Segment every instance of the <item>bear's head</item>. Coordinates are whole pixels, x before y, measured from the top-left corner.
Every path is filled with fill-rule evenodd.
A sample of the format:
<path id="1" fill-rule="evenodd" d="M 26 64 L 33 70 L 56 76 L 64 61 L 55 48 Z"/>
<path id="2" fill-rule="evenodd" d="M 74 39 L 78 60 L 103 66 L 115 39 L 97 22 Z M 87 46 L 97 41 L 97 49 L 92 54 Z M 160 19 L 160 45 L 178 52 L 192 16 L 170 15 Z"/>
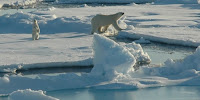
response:
<path id="1" fill-rule="evenodd" d="M 115 14 L 116 16 L 116 18 L 117 20 L 121 18 L 124 14 L 124 12 L 119 12 Z"/>
<path id="2" fill-rule="evenodd" d="M 35 23 L 37 23 L 37 20 L 35 19 L 32 21 Z"/>

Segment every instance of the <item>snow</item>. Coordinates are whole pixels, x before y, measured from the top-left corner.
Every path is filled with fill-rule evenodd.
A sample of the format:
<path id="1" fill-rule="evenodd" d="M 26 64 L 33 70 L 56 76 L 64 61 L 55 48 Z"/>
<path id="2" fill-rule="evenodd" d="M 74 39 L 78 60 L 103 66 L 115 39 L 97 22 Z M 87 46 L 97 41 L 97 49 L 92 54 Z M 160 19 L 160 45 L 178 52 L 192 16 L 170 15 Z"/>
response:
<path id="1" fill-rule="evenodd" d="M 0 77 L 0 85 L 7 83 L 9 83 L 9 77 L 8 79 L 7 75 L 3 77 Z"/>
<path id="2" fill-rule="evenodd" d="M 85 66 L 94 65 L 94 68 L 91 73 L 84 73 L 80 74 L 70 73 L 57 74 L 53 76 L 47 75 L 36 75 L 36 77 L 30 77 L 19 75 L 5 75 L 0 78 L 0 95 L 12 93 L 14 91 L 27 91 L 26 89 L 32 89 L 30 95 L 35 90 L 49 91 L 53 90 L 82 88 L 105 89 L 133 89 L 153 87 L 168 86 L 174 85 L 178 86 L 182 85 L 187 86 L 200 85 L 200 54 L 199 15 L 199 4 L 172 4 L 166 5 L 148 4 L 140 5 L 134 4 L 132 5 L 95 7 L 89 6 L 84 6 L 80 8 L 56 8 L 40 9 L 27 13 L 19 11 L 13 14 L 5 14 L 0 17 L 0 55 L 0 72 L 14 72 L 18 69 L 41 68 L 47 67 L 80 66 Z M 142 47 L 134 42 L 126 44 L 122 43 L 117 43 L 112 40 L 111 39 L 101 35 L 90 35 L 90 21 L 93 16 L 99 13 L 106 14 L 112 14 L 118 12 L 125 12 L 126 18 L 125 18 L 118 22 L 122 26 L 127 26 L 127 28 L 119 33 L 118 38 L 130 38 L 138 40 L 140 43 L 148 40 L 151 41 L 179 45 L 197 47 L 196 52 L 180 61 L 167 60 L 162 66 L 155 67 L 143 66 L 137 70 L 133 70 L 137 62 L 150 62 L 151 60 L 147 53 L 143 51 Z M 33 19 L 37 19 L 41 30 L 40 40 L 36 41 L 31 41 L 31 28 Z"/>
<path id="3" fill-rule="evenodd" d="M 32 41 L 31 36 L 31 34 L 1 34 L 2 39 L 1 40 L 1 51 L 0 49 L 1 55 L 0 60 L 1 60 L 0 64 L 0 68 L 2 72 L 7 72 L 11 71 L 12 72 L 16 70 L 17 69 L 40 68 L 45 67 L 50 67 L 61 66 L 59 67 L 68 66 L 87 66 L 92 65 L 92 36 L 84 34 L 61 33 L 58 35 L 53 34 L 45 35 L 40 34 L 40 40 L 36 41 Z M 80 43 L 79 41 L 84 41 L 85 42 Z M 78 42 L 77 39 L 79 40 Z"/>
<path id="4" fill-rule="evenodd" d="M 44 75 L 37 75 L 35 78 L 18 75 L 14 75 L 8 76 L 9 75 L 3 76 L 9 79 L 9 81 L 8 82 L 4 82 L 4 78 L 2 83 L 0 86 L 0 94 L 8 94 L 14 91 L 21 89 L 25 89 L 29 88 L 31 89 L 38 90 L 38 89 L 47 91 L 63 89 L 82 88 L 89 88 L 98 87 L 100 85 L 109 83 L 113 80 L 116 80 L 116 78 L 120 78 L 125 76 L 129 74 L 130 73 L 134 72 L 134 70 L 133 66 L 135 65 L 136 61 L 134 57 L 131 53 L 129 53 L 127 49 L 120 45 L 116 43 L 112 40 L 101 35 L 94 35 L 94 44 L 93 49 L 95 53 L 94 56 L 94 67 L 91 73 L 83 73 L 79 75 L 74 73 L 65 73 L 57 75 L 52 76 Z M 100 54 L 104 54 L 104 53 L 110 55 L 109 60 L 106 56 L 98 55 Z M 104 64 L 100 64 L 97 60 L 101 60 L 100 62 Z M 119 62 L 116 64 L 112 62 L 114 62 Z M 137 87 L 135 86 L 130 86 L 135 88 Z M 101 50 L 97 49 L 101 48 Z M 116 83 L 112 83 L 110 84 L 114 84 Z M 125 86 L 124 84 L 121 85 Z M 112 51 L 114 50 L 115 52 Z"/>
<path id="5" fill-rule="evenodd" d="M 21 89 L 25 89 L 30 88 L 30 89 L 47 91 L 63 89 L 84 88 L 107 89 L 132 89 L 152 87 L 168 86 L 175 85 L 199 85 L 200 73 L 199 63 L 200 47 L 198 47 L 195 53 L 185 58 L 183 61 L 175 62 L 172 60 L 168 60 L 163 66 L 159 67 L 152 67 L 144 66 L 138 70 L 134 70 L 135 61 L 136 61 L 134 57 L 127 49 L 102 35 L 94 35 L 94 48 L 93 46 L 94 52 L 94 67 L 91 73 L 84 73 L 80 74 L 70 73 L 61 74 L 53 76 L 43 75 L 38 75 L 35 78 L 18 75 L 5 76 L 4 75 L 5 79 L 0 79 L 4 81 L 0 85 L 1 91 L 0 89 L 0 94 L 9 94 L 14 91 Z M 109 54 L 110 55 L 109 59 L 103 54 Z M 117 51 L 114 56 L 111 55 L 113 51 Z M 120 59 L 116 57 L 124 58 L 125 59 Z M 100 63 L 95 60 L 99 59 Z"/>
<path id="6" fill-rule="evenodd" d="M 117 6 L 111 7 L 113 6 L 101 7 L 89 7 L 78 8 L 60 9 L 58 8 L 52 11 L 39 11 L 34 13 L 34 14 L 49 15 L 49 16 L 56 15 L 57 17 L 58 18 L 63 17 L 72 18 L 76 19 L 77 18 L 81 20 L 77 22 L 85 23 L 83 27 L 77 28 L 77 31 L 82 30 L 87 33 L 89 34 L 90 30 L 90 21 L 93 16 L 99 13 L 104 14 L 113 14 L 117 12 L 125 12 L 125 17 L 124 21 L 127 25 L 127 29 L 120 32 L 119 33 L 119 37 L 121 36 L 124 38 L 128 38 L 139 39 L 142 37 L 150 41 L 165 43 L 169 44 L 173 44 L 196 47 L 200 45 L 199 36 L 198 34 L 200 30 L 199 29 L 199 23 L 198 19 L 199 5 L 195 4 L 191 4 L 185 5 L 181 4 L 165 5 L 158 5 L 147 4 L 143 5 L 137 5 Z M 63 12 L 64 13 L 59 13 L 59 12 Z M 82 25 L 78 25 L 76 26 L 80 26 Z M 159 9 L 156 8 L 161 8 Z"/>
<path id="7" fill-rule="evenodd" d="M 48 96 L 44 94 L 44 91 L 40 90 L 36 91 L 29 89 L 25 89 L 27 90 L 19 90 L 12 92 L 9 96 L 9 100 L 60 100 L 55 98 L 54 97 Z"/>
<path id="8" fill-rule="evenodd" d="M 126 43 L 128 44 L 124 43 L 120 43 L 122 46 L 123 44 L 123 47 L 127 49 L 135 58 L 137 63 L 140 63 L 147 64 L 151 62 L 151 60 L 148 54 L 146 53 L 148 52 L 144 52 L 143 49 L 140 44 L 137 44 L 134 42 L 130 43 Z"/>
<path id="9" fill-rule="evenodd" d="M 31 5 L 39 1 L 40 0 L 0 0 L 0 9 L 3 5 L 3 7 L 13 7 L 14 8 L 18 6 L 22 6 Z"/>
<path id="10" fill-rule="evenodd" d="M 94 42 L 93 46 L 94 50 L 94 67 L 91 72 L 91 74 L 102 76 L 103 75 L 107 77 L 105 78 L 112 78 L 112 76 L 115 76 L 111 74 L 121 73 L 126 74 L 134 70 L 133 66 L 135 65 L 136 61 L 136 60 L 132 54 L 125 48 L 122 46 L 121 46 L 115 42 L 102 36 L 95 34 L 93 43 Z M 114 62 L 116 63 L 113 63 Z"/>

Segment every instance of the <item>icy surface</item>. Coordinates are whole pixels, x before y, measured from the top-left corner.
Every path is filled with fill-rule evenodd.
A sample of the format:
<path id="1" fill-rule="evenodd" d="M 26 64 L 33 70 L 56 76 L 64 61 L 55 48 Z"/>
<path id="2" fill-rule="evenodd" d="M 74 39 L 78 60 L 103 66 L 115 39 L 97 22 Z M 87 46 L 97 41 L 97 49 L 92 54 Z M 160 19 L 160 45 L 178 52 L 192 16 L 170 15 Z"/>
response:
<path id="1" fill-rule="evenodd" d="M 27 77 L 19 75 L 10 75 L 12 76 L 5 75 L 1 80 L 0 90 L 0 94 L 8 94 L 14 91 L 21 89 L 26 89 L 28 88 L 36 90 L 44 90 L 46 91 L 63 89 L 82 88 L 108 89 L 133 89 L 151 87 L 156 87 L 174 85 L 186 85 L 184 86 L 192 85 L 190 86 L 196 85 L 200 85 L 199 81 L 200 79 L 199 57 L 200 53 L 200 47 L 198 47 L 195 53 L 187 57 L 183 61 L 177 62 L 172 61 L 174 60 L 168 60 L 164 66 L 158 67 L 151 67 L 145 66 L 136 71 L 135 72 L 133 67 L 135 63 L 135 59 L 133 55 L 126 50 L 127 49 L 117 44 L 112 40 L 103 36 L 99 35 L 94 35 L 94 48 L 93 46 L 94 52 L 94 68 L 91 73 L 85 74 L 81 74 L 79 75 L 74 73 L 55 75 L 56 76 L 40 75 L 34 78 Z M 113 50 L 116 51 L 115 56 L 110 56 L 109 59 L 105 56 L 101 55 L 107 54 L 111 55 Z M 126 59 L 119 59 L 115 57 L 121 57 Z M 98 59 L 102 64 L 96 61 Z"/>
<path id="2" fill-rule="evenodd" d="M 14 7 L 14 8 L 18 6 L 32 5 L 33 4 L 39 1 L 42 1 L 40 0 L 0 0 L 0 9 L 2 6 L 7 7 Z"/>
<path id="3" fill-rule="evenodd" d="M 19 89 L 26 89 L 28 88 L 36 90 L 38 89 L 45 90 L 53 90 L 73 88 L 85 88 L 94 87 L 101 88 L 101 85 L 108 85 L 108 86 L 105 87 L 116 88 L 121 88 L 125 87 L 128 88 L 125 84 L 112 82 L 112 80 L 114 80 L 117 78 L 123 78 L 123 77 L 128 75 L 129 77 L 129 73 L 135 72 L 133 67 L 135 63 L 135 59 L 133 55 L 130 53 L 124 48 L 110 39 L 100 35 L 94 35 L 94 46 L 93 48 L 95 53 L 94 56 L 94 68 L 91 73 L 78 75 L 74 73 L 66 74 L 62 74 L 54 76 L 40 75 L 34 78 L 27 77 L 19 75 L 5 76 L 1 79 L 2 81 L 1 85 L 0 86 L 0 94 L 6 94 Z M 107 56 L 103 56 L 101 55 L 106 54 L 110 55 L 111 56 L 107 58 Z M 132 88 L 136 88 L 136 86 L 131 86 Z M 99 60 L 102 64 L 96 61 Z M 108 83 L 111 83 L 109 87 Z M 117 63 L 112 63 L 114 62 L 119 62 Z M 111 87 L 114 85 L 116 87 Z M 98 50 L 96 49 L 101 49 L 102 50 Z M 124 58 L 125 59 L 120 59 L 120 58 Z M 115 52 L 112 51 L 114 50 Z M 114 54 L 116 55 L 111 55 Z"/>
<path id="4" fill-rule="evenodd" d="M 54 98 L 50 96 L 45 95 L 44 92 L 45 91 L 39 90 L 40 91 L 36 91 L 29 89 L 25 89 L 27 90 L 19 90 L 12 92 L 9 96 L 9 100 L 59 100 L 59 99 Z"/>
<path id="5" fill-rule="evenodd" d="M 54 34 L 48 35 L 40 35 L 40 40 L 36 41 L 32 41 L 31 38 L 31 34 L 1 34 L 2 39 L 0 44 L 1 48 L 0 65 L 0 71 L 3 72 L 13 72 L 17 69 L 39 68 L 46 67 L 53 67 L 74 66 L 88 66 L 93 64 L 92 61 L 92 36 L 84 34 L 80 34 L 62 33 L 63 34 L 55 35 Z M 80 43 L 79 41 L 85 41 Z"/>
<path id="6" fill-rule="evenodd" d="M 71 66 L 89 66 L 93 64 L 92 59 L 93 59 L 92 50 L 92 35 L 89 35 L 90 31 L 90 20 L 91 16 L 75 16 L 67 15 L 67 17 L 64 17 L 59 14 L 58 17 L 54 13 L 53 15 L 49 14 L 45 14 L 43 13 L 53 12 L 60 9 L 52 7 L 51 10 L 44 10 L 36 12 L 29 13 L 19 12 L 12 14 L 6 14 L 0 17 L 1 25 L 0 29 L 1 35 L 1 39 L 0 43 L 1 49 L 0 54 L 1 52 L 0 61 L 1 59 L 0 66 L 0 72 L 14 72 L 18 69 L 40 68 L 49 67 L 53 67 L 58 66 L 56 67 Z M 40 40 L 36 41 L 31 41 L 32 23 L 32 19 L 37 19 L 41 30 Z M 137 54 L 137 58 L 143 55 L 144 61 L 148 58 L 146 61 L 150 61 L 148 56 L 149 55 L 143 54 L 141 47 L 136 51 L 142 54 Z M 122 23 L 123 26 L 126 23 Z M 132 52 L 136 54 L 135 51 Z"/>
<path id="7" fill-rule="evenodd" d="M 115 89 L 133 89 L 150 87 L 154 87 L 174 85 L 183 85 L 187 86 L 200 85 L 200 75 L 199 71 L 200 59 L 199 60 L 200 51 L 199 47 L 200 43 L 199 26 L 199 5 L 195 4 L 189 4 L 185 5 L 181 4 L 165 5 L 156 5 L 148 4 L 140 5 L 135 4 L 131 5 L 119 6 L 92 7 L 70 8 L 63 9 L 55 8 L 44 9 L 28 13 L 19 12 L 14 14 L 8 14 L 0 16 L 0 55 L 0 63 L 1 71 L 6 72 L 13 72 L 17 69 L 24 68 L 30 68 L 51 66 L 86 65 L 95 64 L 94 69 L 92 73 L 79 75 L 74 73 L 55 75 L 57 76 L 39 75 L 34 78 L 18 75 L 6 75 L 0 78 L 0 94 L 6 94 L 21 89 L 48 90 L 48 91 L 53 90 L 77 88 Z M 141 52 L 142 48 L 134 42 L 130 44 L 117 44 L 108 38 L 99 35 L 95 35 L 95 42 L 92 35 L 89 34 L 91 28 L 90 21 L 93 16 L 100 13 L 105 14 L 112 14 L 120 11 L 125 12 L 126 18 L 124 21 L 127 25 L 127 29 L 119 33 L 119 37 L 126 38 L 140 39 L 142 37 L 146 39 L 146 40 L 171 44 L 198 47 L 195 53 L 187 57 L 181 61 L 174 61 L 170 59 L 162 66 L 154 67 L 144 66 L 137 71 L 133 71 L 133 67 L 136 62 L 135 61 L 149 60 L 148 56 L 145 52 Z M 31 27 L 33 19 L 37 19 L 41 30 L 41 38 L 37 41 L 31 41 Z M 92 46 L 93 42 L 98 46 L 94 48 L 94 55 L 97 51 L 97 55 L 93 62 Z M 102 67 L 96 59 L 102 62 Z M 119 61 L 119 57 L 126 58 Z M 101 49 L 96 51 L 95 48 L 99 48 Z M 111 56 L 112 53 L 117 55 Z M 106 47 L 110 47 L 111 51 Z M 101 56 L 104 54 L 109 56 Z M 101 70 L 99 72 L 95 69 Z M 132 49 L 136 47 L 138 49 Z M 109 59 L 109 57 L 114 57 Z"/>

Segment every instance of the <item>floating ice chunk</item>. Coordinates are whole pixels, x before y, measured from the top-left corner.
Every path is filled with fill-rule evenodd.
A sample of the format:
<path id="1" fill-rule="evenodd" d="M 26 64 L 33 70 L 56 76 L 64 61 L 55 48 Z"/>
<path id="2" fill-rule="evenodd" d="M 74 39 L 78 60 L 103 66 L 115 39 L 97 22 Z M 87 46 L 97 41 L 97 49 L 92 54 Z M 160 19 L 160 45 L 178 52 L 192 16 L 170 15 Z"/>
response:
<path id="1" fill-rule="evenodd" d="M 55 7 L 51 7 L 47 9 L 50 11 L 52 11 L 56 9 Z"/>
<path id="2" fill-rule="evenodd" d="M 86 4 L 82 4 L 84 5 L 80 5 L 80 7 L 90 7 Z"/>
<path id="3" fill-rule="evenodd" d="M 133 65 L 134 66 L 136 62 L 136 61 L 133 55 L 125 48 L 121 46 L 112 40 L 104 36 L 96 34 L 94 34 L 94 42 L 93 47 L 94 53 L 94 57 L 93 64 L 94 62 L 94 67 L 91 72 L 92 75 L 107 76 L 109 79 L 114 77 L 118 75 L 118 73 L 126 74 L 130 72 L 134 71 Z"/>
<path id="4" fill-rule="evenodd" d="M 134 3 L 129 3 L 131 4 L 127 4 L 127 6 L 135 6 L 139 4 Z"/>
<path id="5" fill-rule="evenodd" d="M 45 95 L 44 91 L 40 90 L 36 91 L 29 89 L 25 89 L 27 90 L 18 90 L 11 93 L 9 97 L 10 100 L 59 100 L 59 99 L 49 96 Z"/>
<path id="6" fill-rule="evenodd" d="M 149 44 L 150 42 L 150 41 L 145 39 L 142 37 L 138 40 L 133 41 L 136 43 L 145 44 Z"/>

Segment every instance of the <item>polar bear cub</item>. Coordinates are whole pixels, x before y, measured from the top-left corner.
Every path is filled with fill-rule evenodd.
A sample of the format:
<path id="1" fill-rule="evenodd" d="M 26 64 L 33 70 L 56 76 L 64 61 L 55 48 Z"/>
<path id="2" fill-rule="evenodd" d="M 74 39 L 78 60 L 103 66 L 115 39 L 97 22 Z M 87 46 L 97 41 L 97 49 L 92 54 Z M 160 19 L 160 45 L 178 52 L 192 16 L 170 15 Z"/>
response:
<path id="1" fill-rule="evenodd" d="M 106 30 L 107 32 L 107 30 L 110 25 L 114 25 L 113 26 L 117 31 L 121 31 L 123 29 L 121 28 L 120 28 L 118 24 L 118 20 L 124 15 L 124 12 L 118 12 L 118 13 L 110 15 L 106 15 L 98 14 L 92 18 L 91 22 L 92 26 L 92 29 L 91 34 L 94 34 L 95 32 L 98 33 L 104 33 Z"/>
<path id="2" fill-rule="evenodd" d="M 34 19 L 33 22 L 32 35 L 32 39 L 34 40 L 38 40 L 39 38 L 40 29 L 36 19 Z"/>

